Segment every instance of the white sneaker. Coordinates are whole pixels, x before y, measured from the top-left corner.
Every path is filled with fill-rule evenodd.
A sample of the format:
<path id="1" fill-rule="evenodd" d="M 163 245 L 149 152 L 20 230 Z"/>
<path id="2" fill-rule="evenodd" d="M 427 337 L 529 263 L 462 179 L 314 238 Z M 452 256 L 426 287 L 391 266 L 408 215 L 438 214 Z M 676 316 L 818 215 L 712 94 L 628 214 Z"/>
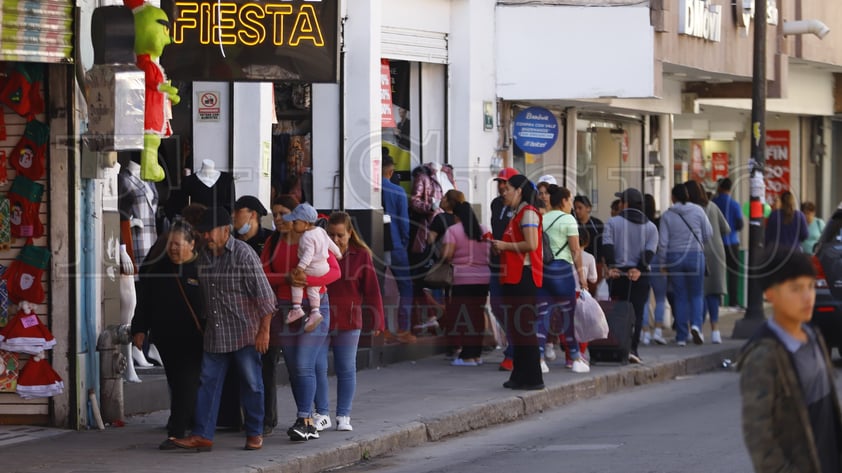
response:
<path id="1" fill-rule="evenodd" d="M 550 370 L 546 362 L 547 361 L 541 360 L 540 364 L 542 373 L 545 374 L 550 372 Z"/>
<path id="2" fill-rule="evenodd" d="M 316 430 L 320 432 L 331 427 L 332 425 L 331 420 L 329 415 L 323 415 L 316 413 L 313 416 L 313 422 L 316 428 Z"/>
<path id="3" fill-rule="evenodd" d="M 557 356 L 552 343 L 547 343 L 545 346 L 544 355 L 545 359 L 552 361 L 556 359 Z"/>
<path id="4" fill-rule="evenodd" d="M 693 325 L 690 330 L 693 341 L 696 345 L 700 345 L 704 343 L 704 337 L 702 332 L 700 328 L 694 325 Z"/>
<path id="5" fill-rule="evenodd" d="M 687 344 L 687 342 L 685 341 L 677 341 L 676 344 L 679 347 L 685 347 Z"/>
<path id="6" fill-rule="evenodd" d="M 337 424 L 336 429 L 338 431 L 352 431 L 353 429 L 350 423 L 350 416 L 337 416 L 336 419 Z"/>
<path id="7" fill-rule="evenodd" d="M 721 334 L 719 330 L 713 330 L 711 333 L 711 342 L 714 344 L 721 344 L 722 342 Z"/>
<path id="8" fill-rule="evenodd" d="M 573 362 L 572 371 L 576 373 L 589 373 L 590 369 L 589 365 L 580 358 Z"/>
<path id="9" fill-rule="evenodd" d="M 666 345 L 667 341 L 663 336 L 662 332 L 662 328 L 655 328 L 654 333 L 652 336 L 652 340 L 661 345 Z"/>
<path id="10" fill-rule="evenodd" d="M 641 342 L 644 345 L 650 345 L 652 337 L 651 338 L 651 333 L 647 330 L 642 333 L 642 337 Z"/>

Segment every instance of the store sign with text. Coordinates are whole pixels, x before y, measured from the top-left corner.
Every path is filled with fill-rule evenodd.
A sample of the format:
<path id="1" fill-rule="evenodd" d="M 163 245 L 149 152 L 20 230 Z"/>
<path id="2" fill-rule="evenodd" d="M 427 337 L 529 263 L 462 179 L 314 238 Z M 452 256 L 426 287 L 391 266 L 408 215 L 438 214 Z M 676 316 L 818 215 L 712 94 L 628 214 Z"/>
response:
<path id="1" fill-rule="evenodd" d="M 712 179 L 715 183 L 720 179 L 728 177 L 729 169 L 729 153 L 725 152 L 713 152 L 711 155 L 711 167 Z"/>
<path id="2" fill-rule="evenodd" d="M 161 61 L 170 79 L 188 81 L 297 81 L 323 83 L 336 83 L 338 75 L 338 0 L 162 0 L 162 7 L 171 18 L 173 44 L 166 48 Z"/>
<path id="3" fill-rule="evenodd" d="M 713 4 L 711 0 L 680 0 L 679 5 L 679 19 L 678 32 L 681 34 L 701 38 L 713 42 L 719 42 L 721 37 L 722 6 Z"/>
<path id="4" fill-rule="evenodd" d="M 391 73 L 388 59 L 381 59 L 381 72 L 380 76 L 381 96 L 381 128 L 396 128 L 396 123 L 393 111 L 392 94 Z"/>
<path id="5" fill-rule="evenodd" d="M 791 168 L 790 151 L 790 130 L 767 130 L 766 135 L 766 160 L 765 164 L 766 202 L 772 202 L 775 197 L 779 196 L 784 192 L 790 190 L 790 172 Z"/>
<path id="6" fill-rule="evenodd" d="M 513 128 L 513 138 L 518 147 L 526 153 L 535 154 L 542 154 L 551 149 L 558 139 L 559 131 L 558 121 L 551 111 L 541 107 L 530 107 L 520 112 L 515 118 Z"/>

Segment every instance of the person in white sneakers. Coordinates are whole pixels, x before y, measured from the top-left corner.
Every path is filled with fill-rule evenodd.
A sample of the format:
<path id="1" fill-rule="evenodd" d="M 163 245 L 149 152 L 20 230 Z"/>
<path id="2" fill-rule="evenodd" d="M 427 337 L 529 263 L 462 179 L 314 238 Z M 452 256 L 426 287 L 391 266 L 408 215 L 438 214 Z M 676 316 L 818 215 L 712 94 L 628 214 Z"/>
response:
<path id="1" fill-rule="evenodd" d="M 298 274 L 302 272 L 308 276 L 320 277 L 328 273 L 329 269 L 328 261 L 328 253 L 332 253 L 338 261 L 343 257 L 337 246 L 328 235 L 324 229 L 315 225 L 318 218 L 318 212 L 310 205 L 302 202 L 290 213 L 283 216 L 284 221 L 293 222 L 293 231 L 301 235 L 298 248 L 299 263 L 293 273 Z M 320 287 L 308 286 L 306 290 L 311 309 L 303 330 L 308 332 L 318 326 L 322 319 L 319 309 L 320 305 Z M 292 298 L 292 307 L 287 316 L 286 320 L 287 324 L 294 322 L 305 315 L 301 305 L 303 298 L 304 288 L 292 286 L 291 290 Z"/>

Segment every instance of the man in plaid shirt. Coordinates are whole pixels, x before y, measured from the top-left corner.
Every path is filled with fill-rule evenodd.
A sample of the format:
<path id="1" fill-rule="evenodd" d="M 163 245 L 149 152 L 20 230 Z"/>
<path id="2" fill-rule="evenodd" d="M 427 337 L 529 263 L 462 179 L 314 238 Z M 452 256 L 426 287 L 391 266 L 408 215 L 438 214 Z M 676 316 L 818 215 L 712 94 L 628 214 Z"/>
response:
<path id="1" fill-rule="evenodd" d="M 262 447 L 264 407 L 264 389 L 261 372 L 261 354 L 268 350 L 270 322 L 275 310 L 275 298 L 263 271 L 258 257 L 249 245 L 231 236 L 231 214 L 220 206 L 207 209 L 197 227 L 207 245 L 199 257 L 199 277 L 205 304 L 204 354 L 197 398 L 195 423 L 191 437 L 173 440 L 178 447 L 206 451 L 212 448 L 222 386 L 229 364 L 235 364 L 240 375 L 241 389 L 241 402 L 244 412 L 247 439 L 245 450 L 256 450 Z"/>

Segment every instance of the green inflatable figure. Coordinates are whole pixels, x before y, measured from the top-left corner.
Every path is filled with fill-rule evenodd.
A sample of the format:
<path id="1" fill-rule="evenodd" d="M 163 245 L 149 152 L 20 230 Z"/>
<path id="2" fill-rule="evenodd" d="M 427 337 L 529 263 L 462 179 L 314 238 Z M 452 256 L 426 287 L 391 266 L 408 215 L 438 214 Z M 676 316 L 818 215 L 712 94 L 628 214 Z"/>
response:
<path id="1" fill-rule="evenodd" d="M 163 10 L 141 0 L 124 0 L 124 5 L 132 10 L 134 16 L 135 36 L 134 50 L 137 60 L 136 64 L 145 74 L 144 148 L 141 155 L 141 179 L 153 182 L 162 181 L 165 177 L 165 171 L 158 163 L 158 149 L 162 138 L 173 135 L 169 120 L 171 113 L 171 106 L 180 102 L 177 89 L 167 80 L 163 69 L 158 62 L 164 48 L 172 43 L 169 18 Z"/>

